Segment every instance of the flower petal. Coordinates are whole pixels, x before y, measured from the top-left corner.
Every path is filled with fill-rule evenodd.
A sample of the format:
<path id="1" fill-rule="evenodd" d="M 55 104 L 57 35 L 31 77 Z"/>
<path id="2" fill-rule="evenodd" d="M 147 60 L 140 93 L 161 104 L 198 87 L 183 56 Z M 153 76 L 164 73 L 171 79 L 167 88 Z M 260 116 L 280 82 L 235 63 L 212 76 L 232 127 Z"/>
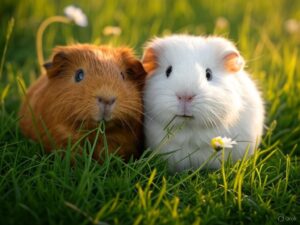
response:
<path id="1" fill-rule="evenodd" d="M 212 148 L 216 150 L 220 150 L 220 148 L 233 148 L 233 145 L 236 145 L 237 143 L 236 141 L 232 141 L 232 139 L 231 138 L 223 137 L 217 136 L 219 137 L 212 138 L 211 140 L 211 144 Z"/>
<path id="2" fill-rule="evenodd" d="M 71 20 L 75 22 L 78 26 L 84 27 L 88 25 L 87 17 L 86 16 L 81 9 L 72 5 L 68 6 L 64 9 L 64 11 L 65 15 Z"/>

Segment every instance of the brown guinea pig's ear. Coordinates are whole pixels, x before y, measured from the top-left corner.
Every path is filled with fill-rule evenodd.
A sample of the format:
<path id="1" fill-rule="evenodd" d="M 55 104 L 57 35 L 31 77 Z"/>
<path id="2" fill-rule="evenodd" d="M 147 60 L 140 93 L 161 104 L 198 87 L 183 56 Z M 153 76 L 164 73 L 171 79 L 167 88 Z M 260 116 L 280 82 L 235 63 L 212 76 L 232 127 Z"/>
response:
<path id="1" fill-rule="evenodd" d="M 59 51 L 55 53 L 51 62 L 48 62 L 43 65 L 46 70 L 47 74 L 49 78 L 54 77 L 60 74 L 65 67 L 68 61 L 67 55 L 63 51 Z"/>
<path id="2" fill-rule="evenodd" d="M 131 78 L 136 79 L 143 79 L 146 75 L 146 73 L 141 62 L 135 58 L 135 57 L 132 50 L 128 48 L 123 48 L 119 51 L 121 52 L 121 57 L 125 67 L 126 71 L 126 72 Z"/>
<path id="3" fill-rule="evenodd" d="M 150 47 L 146 48 L 146 49 L 142 59 L 142 63 L 148 75 L 150 74 L 158 67 L 157 58 L 155 51 L 152 47 Z"/>
<path id="4" fill-rule="evenodd" d="M 232 50 L 225 52 L 223 59 L 224 67 L 228 72 L 234 73 L 239 71 L 244 68 L 244 64 L 245 64 L 244 60 L 240 54 L 236 51 Z"/>

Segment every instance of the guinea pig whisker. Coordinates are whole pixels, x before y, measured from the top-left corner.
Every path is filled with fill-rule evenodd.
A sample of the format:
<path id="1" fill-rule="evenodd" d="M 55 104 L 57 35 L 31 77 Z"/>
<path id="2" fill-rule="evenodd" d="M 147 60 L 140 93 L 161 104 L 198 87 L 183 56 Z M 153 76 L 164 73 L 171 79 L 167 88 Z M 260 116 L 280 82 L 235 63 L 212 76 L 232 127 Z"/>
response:
<path id="1" fill-rule="evenodd" d="M 144 112 L 143 112 L 139 110 L 131 109 L 133 108 L 124 107 L 124 109 L 131 110 L 133 112 L 132 115 L 133 116 L 134 116 L 135 118 L 136 114 L 140 114 L 145 116 Z"/>
<path id="2" fill-rule="evenodd" d="M 116 117 L 117 120 L 121 122 L 121 123 L 124 128 L 128 128 L 130 132 L 131 133 L 132 133 L 135 138 L 138 139 L 138 138 L 135 133 L 133 128 L 127 120 L 120 117 Z"/>
<path id="3" fill-rule="evenodd" d="M 72 127 L 75 127 L 75 123 L 79 121 L 86 121 L 87 117 L 88 117 L 88 113 L 85 113 L 89 111 L 89 108 L 85 108 L 85 109 L 80 108 L 80 109 L 75 110 L 64 120 L 66 121 L 73 117 L 74 116 L 76 117 L 74 118 L 72 123 Z"/>
<path id="4" fill-rule="evenodd" d="M 71 125 L 71 127 L 75 127 L 75 123 L 79 121 L 79 116 L 74 113 L 76 116 L 73 121 Z M 85 119 L 80 120 L 83 122 L 84 120 Z"/>
<path id="5" fill-rule="evenodd" d="M 131 117 L 135 120 L 137 120 L 137 118 L 138 120 L 137 115 L 141 113 L 139 110 L 129 107 L 126 105 L 120 105 L 120 106 L 117 111 L 117 114 L 126 115 L 127 117 Z"/>
<path id="6" fill-rule="evenodd" d="M 153 120 L 159 117 L 160 117 L 161 113 L 165 112 L 164 111 L 164 109 L 159 110 L 159 111 L 154 109 L 147 112 L 148 115 L 147 116 Z M 169 108 L 173 108 L 175 107 L 171 107 Z M 172 116 L 172 114 L 169 115 Z M 149 116 L 150 115 L 152 116 Z"/>
<path id="7" fill-rule="evenodd" d="M 207 119 L 208 118 L 210 117 L 205 113 L 205 118 L 206 118 L 205 120 L 204 117 L 201 117 L 201 118 L 204 123 L 207 129 L 208 128 L 213 127 L 213 125 L 210 119 Z"/>
<path id="8" fill-rule="evenodd" d="M 203 116 L 200 117 L 201 120 L 207 128 L 212 127 L 216 127 L 214 128 L 219 129 L 217 124 L 216 121 L 222 124 L 223 124 L 223 121 L 218 117 L 216 112 L 214 110 L 208 111 L 204 110 L 200 107 L 199 106 L 195 106 L 195 109 L 199 110 L 199 111 Z"/>
<path id="9" fill-rule="evenodd" d="M 123 102 L 119 105 L 123 106 L 132 107 L 132 108 L 137 110 L 137 107 L 140 107 L 141 109 L 141 103 L 137 101 L 128 101 L 128 100 Z M 133 106 L 134 104 L 134 108 Z M 141 111 L 140 109 L 139 111 Z"/>
<path id="10" fill-rule="evenodd" d="M 176 108 L 178 104 L 176 103 L 178 102 L 163 101 L 161 102 L 160 103 L 160 104 L 167 105 L 168 105 L 168 108 Z M 155 112 L 155 114 L 159 114 L 161 113 L 166 109 L 162 109 L 160 106 L 157 108 L 160 108 L 160 111 L 157 112 L 157 110 L 154 106 L 151 110 L 147 110 L 149 111 L 147 112 L 152 114 L 152 112 Z"/>
<path id="11" fill-rule="evenodd" d="M 144 114 L 144 112 L 143 111 L 138 109 L 134 107 L 128 106 L 128 104 L 120 104 L 121 107 L 119 108 L 123 108 L 136 113 L 141 114 L 139 113 Z"/>
<path id="12" fill-rule="evenodd" d="M 208 117 L 212 125 L 212 126 L 217 127 L 218 127 L 216 121 L 216 119 L 219 123 L 220 122 L 222 121 L 220 120 L 219 119 L 215 112 L 211 110 L 211 111 L 208 112 Z"/>
<path id="13" fill-rule="evenodd" d="M 126 124 L 125 125 L 124 127 L 128 127 L 130 131 L 134 136 L 137 140 L 138 138 L 135 133 L 134 130 L 130 124 L 131 123 L 129 123 L 125 120 L 120 118 L 119 120 L 120 120 L 122 124 Z"/>
<path id="14" fill-rule="evenodd" d="M 212 111 L 210 111 L 206 113 L 207 120 L 208 120 L 213 127 L 217 127 L 215 120 L 214 121 L 215 117 L 216 117 L 214 112 Z"/>

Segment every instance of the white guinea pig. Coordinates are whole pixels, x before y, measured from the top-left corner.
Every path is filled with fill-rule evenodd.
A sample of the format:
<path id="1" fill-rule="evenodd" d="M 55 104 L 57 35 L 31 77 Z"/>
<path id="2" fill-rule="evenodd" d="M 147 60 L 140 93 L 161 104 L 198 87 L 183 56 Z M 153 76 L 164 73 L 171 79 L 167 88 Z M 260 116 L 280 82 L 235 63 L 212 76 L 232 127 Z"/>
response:
<path id="1" fill-rule="evenodd" d="M 153 150 L 163 154 L 168 161 L 169 168 L 173 172 L 181 171 L 187 169 L 196 169 L 206 162 L 204 168 L 221 168 L 222 150 L 216 154 L 211 145 L 211 139 L 218 136 L 230 138 L 238 143 L 232 147 L 224 150 L 226 160 L 230 156 L 233 162 L 242 158 L 248 150 L 248 156 L 252 154 L 259 143 L 263 131 L 264 113 L 263 101 L 254 83 L 244 70 L 244 61 L 235 46 L 229 41 L 220 37 L 201 37 L 186 35 L 175 35 L 164 38 L 157 38 L 147 44 L 143 58 L 143 66 L 148 74 L 144 91 L 145 115 L 145 127 L 146 145 Z M 173 129 L 177 125 L 182 127 L 173 132 L 170 136 L 166 127 L 171 122 Z"/>

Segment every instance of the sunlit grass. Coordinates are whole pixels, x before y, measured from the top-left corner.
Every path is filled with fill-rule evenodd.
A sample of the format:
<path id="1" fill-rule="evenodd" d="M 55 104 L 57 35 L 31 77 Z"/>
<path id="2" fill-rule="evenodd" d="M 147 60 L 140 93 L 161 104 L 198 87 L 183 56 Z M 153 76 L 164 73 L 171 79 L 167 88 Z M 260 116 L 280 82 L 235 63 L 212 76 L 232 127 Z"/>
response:
<path id="1" fill-rule="evenodd" d="M 63 157 L 61 151 L 45 154 L 39 144 L 26 139 L 21 135 L 18 125 L 18 109 L 25 90 L 39 75 L 39 66 L 35 52 L 35 37 L 38 27 L 43 20 L 54 15 L 62 15 L 64 7 L 73 2 L 65 1 L 28 0 L 30 1 L 4 0 L 1 4 L 0 13 L 1 17 L 0 44 L 1 61 L 0 82 L 0 223 L 9 224 L 196 224 L 300 224 L 300 167 L 299 162 L 300 138 L 300 68 L 299 63 L 300 29 L 292 32 L 286 29 L 285 22 L 289 19 L 300 21 L 300 1 L 293 0 L 253 1 L 230 0 L 226 1 L 162 1 L 158 0 L 146 1 L 75 1 L 88 16 L 89 26 L 85 28 L 70 25 L 52 24 L 44 33 L 44 52 L 47 59 L 53 46 L 81 42 L 88 42 L 97 44 L 128 45 L 135 48 L 140 57 L 144 43 L 156 35 L 160 36 L 172 33 L 189 33 L 199 35 L 219 34 L 229 38 L 235 42 L 247 62 L 247 69 L 256 81 L 265 100 L 266 112 L 265 133 L 259 150 L 248 160 L 244 159 L 235 164 L 223 162 L 221 170 L 186 171 L 180 174 L 169 174 L 166 165 L 160 157 L 147 152 L 138 160 L 125 163 L 117 156 L 109 155 L 101 166 L 92 160 L 91 154 L 85 153 L 81 156 L 76 156 L 76 166 L 72 165 L 72 146 L 68 146 Z M 120 35 L 104 35 L 104 29 L 108 26 L 120 27 Z M 95 143 L 86 143 L 85 146 L 91 153 Z M 9 22 L 13 16 L 15 23 Z"/>

